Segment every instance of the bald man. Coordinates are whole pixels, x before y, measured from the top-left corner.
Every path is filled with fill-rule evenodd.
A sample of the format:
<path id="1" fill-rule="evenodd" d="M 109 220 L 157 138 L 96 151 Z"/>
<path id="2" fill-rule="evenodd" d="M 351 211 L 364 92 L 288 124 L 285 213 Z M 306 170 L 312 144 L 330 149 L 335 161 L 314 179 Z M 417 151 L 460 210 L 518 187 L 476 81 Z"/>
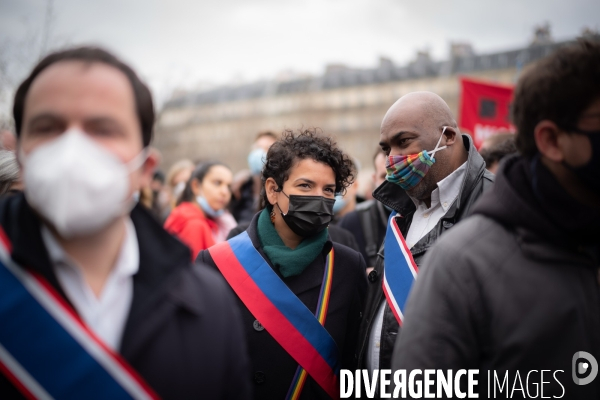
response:
<path id="1" fill-rule="evenodd" d="M 358 354 L 360 367 L 370 371 L 391 368 L 391 356 L 402 319 L 403 306 L 414 279 L 412 273 L 402 274 L 410 268 L 401 256 L 400 248 L 403 240 L 411 254 L 417 269 L 428 249 L 440 235 L 466 216 L 475 201 L 493 182 L 493 175 L 486 170 L 484 161 L 475 148 L 470 137 L 460 133 L 455 120 L 448 106 L 440 96 L 429 92 L 416 92 L 405 95 L 393 104 L 386 114 L 381 125 L 380 145 L 387 156 L 386 162 L 387 172 L 386 181 L 374 191 L 374 198 L 396 212 L 389 224 L 385 242 L 374 268 L 369 274 L 369 291 L 361 331 Z M 388 269 L 386 291 L 383 290 L 384 271 Z M 396 225 L 401 235 L 394 235 L 390 229 Z"/>

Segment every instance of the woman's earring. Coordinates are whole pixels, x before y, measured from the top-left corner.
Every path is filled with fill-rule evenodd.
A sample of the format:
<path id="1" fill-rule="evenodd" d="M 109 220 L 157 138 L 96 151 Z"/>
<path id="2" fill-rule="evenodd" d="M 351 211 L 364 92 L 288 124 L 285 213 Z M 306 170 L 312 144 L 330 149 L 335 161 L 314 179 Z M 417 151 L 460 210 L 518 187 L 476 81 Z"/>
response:
<path id="1" fill-rule="evenodd" d="M 275 210 L 273 209 L 270 214 L 270 219 L 273 224 L 274 224 L 275 220 Z"/>

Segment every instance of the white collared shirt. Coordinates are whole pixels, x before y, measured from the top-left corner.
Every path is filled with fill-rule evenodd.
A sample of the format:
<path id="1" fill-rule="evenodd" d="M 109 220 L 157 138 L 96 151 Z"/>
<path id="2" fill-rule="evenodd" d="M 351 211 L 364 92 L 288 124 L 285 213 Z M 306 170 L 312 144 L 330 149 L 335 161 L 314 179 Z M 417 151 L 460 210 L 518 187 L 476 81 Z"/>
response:
<path id="1" fill-rule="evenodd" d="M 460 191 L 466 169 L 466 162 L 438 183 L 436 188 L 432 191 L 430 207 L 428 208 L 424 202 L 411 198 L 416 207 L 410 226 L 405 239 L 407 244 L 410 249 L 420 240 L 428 234 L 438 223 L 455 201 Z"/>
<path id="2" fill-rule="evenodd" d="M 133 296 L 133 277 L 139 269 L 139 248 L 135 229 L 131 220 L 127 217 L 125 237 L 115 264 L 106 281 L 98 298 L 86 282 L 79 266 L 65 252 L 51 232 L 46 226 L 42 226 L 41 231 L 43 240 L 48 252 L 57 279 L 66 295 L 89 328 L 109 347 L 115 351 L 119 350 L 121 339 L 130 308 Z"/>
<path id="3" fill-rule="evenodd" d="M 425 203 L 411 198 L 417 207 L 407 234 L 405 239 L 409 248 L 412 248 L 415 244 L 429 233 L 446 213 L 458 196 L 463 182 L 467 164 L 466 162 L 442 180 L 437 183 L 437 188 L 432 191 L 430 207 L 428 209 Z M 367 367 L 370 373 L 379 368 L 380 350 L 381 334 L 386 301 L 384 300 L 380 306 L 374 319 L 370 334 L 369 345 L 367 349 L 366 362 Z"/>

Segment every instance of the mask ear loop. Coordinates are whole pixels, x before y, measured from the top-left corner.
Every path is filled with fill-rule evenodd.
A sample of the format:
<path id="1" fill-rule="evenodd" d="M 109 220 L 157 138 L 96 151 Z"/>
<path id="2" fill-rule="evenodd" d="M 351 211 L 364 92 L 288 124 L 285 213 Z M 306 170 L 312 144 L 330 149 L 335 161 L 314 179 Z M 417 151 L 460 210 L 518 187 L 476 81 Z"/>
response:
<path id="1" fill-rule="evenodd" d="M 145 148 L 126 164 L 128 172 L 132 172 L 135 171 L 144 165 L 145 162 L 148 158 L 150 154 L 150 150 L 147 146 Z"/>
<path id="2" fill-rule="evenodd" d="M 288 214 L 284 214 L 282 210 L 278 204 L 277 201 L 272 207 L 277 206 L 277 208 L 279 208 L 280 213 L 282 216 L 286 216 Z M 282 193 L 289 199 L 289 197 L 283 190 L 283 188 L 278 188 L 274 191 Z M 289 208 L 288 211 L 289 213 Z"/>
<path id="3" fill-rule="evenodd" d="M 434 149 L 430 152 L 428 152 L 428 153 L 432 159 L 433 159 L 436 152 L 444 149 L 448 147 L 446 145 L 438 148 L 439 144 L 440 144 L 442 139 L 444 135 L 444 133 L 447 128 L 447 126 L 444 126 L 442 132 L 442 133 Z"/>

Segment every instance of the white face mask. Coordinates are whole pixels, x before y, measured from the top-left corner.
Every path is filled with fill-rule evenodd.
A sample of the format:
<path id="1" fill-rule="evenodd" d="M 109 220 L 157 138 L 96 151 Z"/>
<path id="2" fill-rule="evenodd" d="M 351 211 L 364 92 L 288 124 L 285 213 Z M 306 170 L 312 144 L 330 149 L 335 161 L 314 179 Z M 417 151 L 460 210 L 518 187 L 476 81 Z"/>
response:
<path id="1" fill-rule="evenodd" d="M 66 239 L 95 233 L 119 217 L 129 212 L 135 203 L 132 197 L 128 195 L 130 187 L 129 174 L 139 168 L 147 158 L 147 152 L 143 151 L 132 160 L 125 164 L 113 154 L 95 142 L 85 133 L 75 128 L 64 133 L 58 138 L 36 148 L 26 156 L 21 152 L 20 157 L 23 167 L 23 179 L 25 186 L 25 195 L 30 205 L 52 224 L 61 236 Z"/>
<path id="2" fill-rule="evenodd" d="M 173 194 L 176 201 L 179 197 L 180 197 L 183 192 L 185 188 L 186 184 L 185 182 L 180 182 L 174 187 L 173 192 Z"/>

